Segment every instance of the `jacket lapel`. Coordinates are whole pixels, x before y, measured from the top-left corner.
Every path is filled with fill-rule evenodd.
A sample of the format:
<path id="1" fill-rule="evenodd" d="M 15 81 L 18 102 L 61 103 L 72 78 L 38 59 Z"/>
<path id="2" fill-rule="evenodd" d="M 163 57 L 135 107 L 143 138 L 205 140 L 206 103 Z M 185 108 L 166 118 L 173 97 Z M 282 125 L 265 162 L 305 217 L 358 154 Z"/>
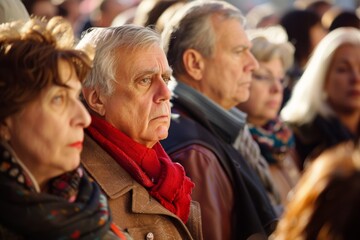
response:
<path id="1" fill-rule="evenodd" d="M 145 188 L 134 180 L 122 167 L 89 136 L 85 134 L 84 144 L 84 148 L 81 155 L 82 163 L 84 167 L 92 177 L 98 183 L 109 199 L 116 199 L 132 190 L 132 211 L 135 213 L 160 214 L 167 215 L 178 219 L 181 221 L 177 216 L 169 211 L 161 205 L 158 201 L 151 197 Z"/>

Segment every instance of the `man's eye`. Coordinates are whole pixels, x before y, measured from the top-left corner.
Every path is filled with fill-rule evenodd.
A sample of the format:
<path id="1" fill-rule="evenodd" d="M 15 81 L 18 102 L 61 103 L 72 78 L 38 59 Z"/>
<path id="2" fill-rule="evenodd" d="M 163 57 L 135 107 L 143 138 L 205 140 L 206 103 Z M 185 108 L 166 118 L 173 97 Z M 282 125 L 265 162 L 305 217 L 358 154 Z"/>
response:
<path id="1" fill-rule="evenodd" d="M 244 47 L 237 48 L 235 52 L 237 53 L 235 54 L 241 54 L 248 50 L 249 48 L 250 47 L 242 46 Z"/>
<path id="2" fill-rule="evenodd" d="M 163 76 L 162 78 L 166 85 L 168 85 L 171 80 L 171 77 L 167 76 Z"/>
<path id="3" fill-rule="evenodd" d="M 151 78 L 144 78 L 140 80 L 140 84 L 145 86 L 150 85 L 152 81 Z"/>

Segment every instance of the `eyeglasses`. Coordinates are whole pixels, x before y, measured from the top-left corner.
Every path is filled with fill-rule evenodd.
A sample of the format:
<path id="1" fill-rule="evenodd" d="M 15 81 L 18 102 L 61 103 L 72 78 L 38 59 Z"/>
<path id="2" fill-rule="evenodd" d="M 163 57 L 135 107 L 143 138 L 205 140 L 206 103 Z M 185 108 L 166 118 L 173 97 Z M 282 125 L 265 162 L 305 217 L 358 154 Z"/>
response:
<path id="1" fill-rule="evenodd" d="M 280 82 L 280 84 L 284 87 L 286 87 L 288 84 L 288 77 L 280 78 L 276 78 L 272 75 L 267 73 L 253 72 L 252 75 L 253 79 L 254 79 L 260 82 L 260 81 L 265 83 L 269 85 L 273 85 L 276 81 Z"/>

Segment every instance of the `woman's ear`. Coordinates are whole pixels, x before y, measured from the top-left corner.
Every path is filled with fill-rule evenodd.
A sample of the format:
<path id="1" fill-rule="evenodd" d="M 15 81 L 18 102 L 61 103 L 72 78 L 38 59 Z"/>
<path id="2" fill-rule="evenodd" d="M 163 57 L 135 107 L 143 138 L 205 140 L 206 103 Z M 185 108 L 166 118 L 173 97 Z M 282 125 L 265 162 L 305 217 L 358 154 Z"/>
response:
<path id="1" fill-rule="evenodd" d="M 82 91 L 83 96 L 88 106 L 91 110 L 95 112 L 101 116 L 104 116 L 106 111 L 105 112 L 105 108 L 102 96 L 97 89 L 95 89 L 83 88 Z"/>
<path id="2" fill-rule="evenodd" d="M 185 69 L 188 75 L 192 77 L 195 80 L 200 81 L 203 77 L 203 73 L 205 65 L 203 56 L 196 50 L 194 49 L 188 49 L 184 52 L 183 57 L 183 61 Z"/>

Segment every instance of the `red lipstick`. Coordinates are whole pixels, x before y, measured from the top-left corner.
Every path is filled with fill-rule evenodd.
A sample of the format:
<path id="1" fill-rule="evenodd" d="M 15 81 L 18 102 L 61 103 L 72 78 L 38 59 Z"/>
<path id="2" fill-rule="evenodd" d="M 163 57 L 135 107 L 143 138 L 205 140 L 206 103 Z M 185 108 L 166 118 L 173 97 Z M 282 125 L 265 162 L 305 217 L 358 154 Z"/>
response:
<path id="1" fill-rule="evenodd" d="M 83 143 L 82 141 L 77 141 L 79 142 L 75 142 L 71 144 L 68 145 L 71 147 L 73 147 L 78 149 L 82 149 Z"/>

